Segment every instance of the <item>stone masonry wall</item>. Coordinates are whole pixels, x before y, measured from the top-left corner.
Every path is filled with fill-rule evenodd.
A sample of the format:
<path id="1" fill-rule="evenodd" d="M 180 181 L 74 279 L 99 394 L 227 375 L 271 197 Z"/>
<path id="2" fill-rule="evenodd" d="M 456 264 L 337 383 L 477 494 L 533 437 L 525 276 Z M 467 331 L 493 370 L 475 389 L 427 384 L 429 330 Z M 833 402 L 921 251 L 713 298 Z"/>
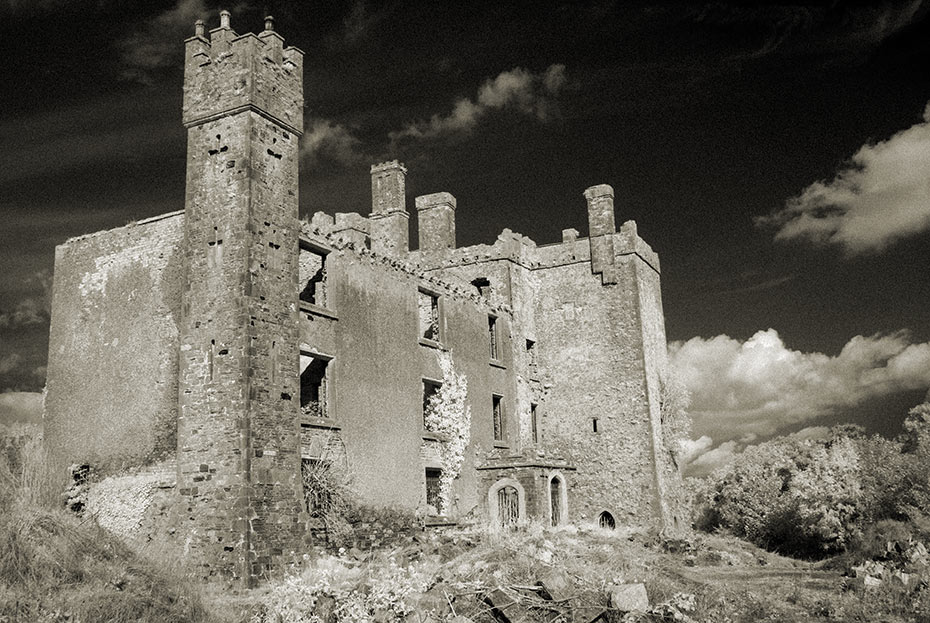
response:
<path id="1" fill-rule="evenodd" d="M 196 520 L 189 528 L 187 540 L 192 555 L 206 575 L 231 573 L 247 584 L 278 569 L 293 557 L 303 540 L 306 515 L 301 492 L 298 385 L 298 294 L 297 143 L 302 124 L 301 52 L 282 48 L 282 38 L 268 29 L 259 35 L 236 36 L 229 27 L 226 13 L 208 41 L 199 35 L 187 41 L 184 120 L 189 132 L 186 205 L 187 281 L 183 299 L 178 437 L 178 490 Z"/>
<path id="2" fill-rule="evenodd" d="M 172 213 L 109 231 L 69 240 L 56 249 L 45 418 L 45 438 L 52 459 L 62 467 L 74 463 L 87 463 L 104 473 L 123 467 L 148 463 L 173 452 L 176 444 L 178 327 L 183 277 L 182 254 L 184 214 Z"/>

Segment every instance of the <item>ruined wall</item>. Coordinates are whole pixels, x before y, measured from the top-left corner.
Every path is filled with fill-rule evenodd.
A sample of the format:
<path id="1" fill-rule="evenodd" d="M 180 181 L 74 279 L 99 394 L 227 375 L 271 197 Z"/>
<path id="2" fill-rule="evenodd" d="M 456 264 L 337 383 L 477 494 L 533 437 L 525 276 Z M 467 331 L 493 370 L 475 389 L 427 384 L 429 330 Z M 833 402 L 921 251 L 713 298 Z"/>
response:
<path id="1" fill-rule="evenodd" d="M 653 526 L 659 512 L 653 453 L 653 432 L 644 361 L 644 348 L 636 270 L 637 255 L 621 255 L 614 260 L 619 284 L 602 286 L 601 275 L 591 274 L 591 265 L 585 261 L 554 266 L 536 271 L 540 286 L 535 309 L 541 359 L 552 385 L 545 413 L 547 447 L 569 458 L 577 470 L 568 480 L 577 507 L 571 509 L 573 518 L 594 520 L 601 511 L 607 510 L 623 525 Z"/>
<path id="2" fill-rule="evenodd" d="M 353 488 L 366 503 L 412 509 L 425 507 L 425 466 L 436 467 L 438 452 L 432 446 L 440 442 L 423 430 L 422 379 L 443 380 L 437 356 L 445 352 L 451 357 L 456 374 L 464 374 L 468 387 L 468 405 L 471 411 L 470 446 L 466 451 L 460 477 L 455 481 L 451 512 L 456 517 L 473 510 L 480 502 L 473 467 L 489 450 L 508 451 L 517 441 L 515 386 L 509 313 L 468 292 L 421 275 L 408 264 L 338 242 L 326 256 L 326 309 L 304 304 L 301 310 L 301 350 L 332 358 L 327 366 L 331 368 L 330 421 L 304 421 L 305 428 L 337 427 L 345 452 Z M 420 339 L 418 291 L 425 288 L 439 296 L 441 311 L 440 341 L 435 343 Z M 503 396 L 507 441 L 494 444 L 491 394 Z M 488 313 L 498 315 L 501 353 L 498 365 L 491 365 L 488 336 Z M 308 240 L 321 247 L 331 243 L 318 234 L 308 234 Z"/>
<path id="3" fill-rule="evenodd" d="M 172 213 L 109 231 L 73 239 L 56 248 L 47 386 L 45 436 L 52 460 L 61 465 L 85 462 L 106 473 L 120 467 L 148 463 L 174 451 L 177 413 L 177 380 L 178 328 L 183 278 L 182 251 L 184 219 L 181 213 Z"/>

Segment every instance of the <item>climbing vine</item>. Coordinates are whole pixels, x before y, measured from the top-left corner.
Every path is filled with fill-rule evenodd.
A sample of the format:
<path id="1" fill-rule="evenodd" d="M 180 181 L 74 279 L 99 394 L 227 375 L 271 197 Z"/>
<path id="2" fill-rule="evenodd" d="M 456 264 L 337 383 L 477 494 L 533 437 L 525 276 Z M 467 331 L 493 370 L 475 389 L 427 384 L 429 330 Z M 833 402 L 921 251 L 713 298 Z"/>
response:
<path id="1" fill-rule="evenodd" d="M 439 482 L 440 512 L 448 512 L 451 507 L 452 483 L 460 473 L 464 459 L 465 451 L 470 439 L 470 424 L 471 416 L 470 407 L 466 404 L 467 396 L 467 381 L 464 375 L 455 373 L 452 357 L 448 352 L 437 351 L 438 362 L 442 373 L 442 385 L 428 400 L 424 416 L 424 422 L 427 429 L 441 435 L 446 439 L 440 444 L 440 459 L 443 466 Z"/>

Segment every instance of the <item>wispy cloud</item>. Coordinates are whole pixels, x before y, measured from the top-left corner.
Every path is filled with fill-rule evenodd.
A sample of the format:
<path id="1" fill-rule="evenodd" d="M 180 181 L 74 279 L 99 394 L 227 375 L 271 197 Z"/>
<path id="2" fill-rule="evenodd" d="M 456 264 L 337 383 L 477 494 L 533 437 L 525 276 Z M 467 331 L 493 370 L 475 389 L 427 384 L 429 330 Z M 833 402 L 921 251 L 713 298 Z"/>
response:
<path id="1" fill-rule="evenodd" d="M 741 52 L 731 55 L 728 60 L 748 60 L 779 54 L 786 56 L 819 56 L 830 62 L 859 58 L 915 21 L 923 4 L 922 0 L 911 0 L 907 2 L 879 2 L 858 4 L 836 3 L 825 5 L 788 3 L 752 6 L 729 3 L 704 4 L 693 10 L 691 18 L 695 23 L 723 34 L 738 32 L 740 36 L 730 38 L 749 44 Z"/>
<path id="2" fill-rule="evenodd" d="M 121 77 L 128 80 L 145 84 L 154 83 L 156 73 L 165 69 L 179 67 L 183 56 L 183 47 L 179 42 L 193 34 L 194 21 L 205 17 L 207 11 L 203 0 L 178 0 L 175 6 L 148 21 L 120 42 L 119 47 L 123 66 Z"/>
<path id="3" fill-rule="evenodd" d="M 803 239 L 821 245 L 839 245 L 849 255 L 879 252 L 897 240 L 930 230 L 930 132 L 930 104 L 927 105 L 922 121 L 882 142 L 865 145 L 858 150 L 846 167 L 840 170 L 831 182 L 818 181 L 805 188 L 800 195 L 789 200 L 784 208 L 768 216 L 756 218 L 757 225 L 777 228 L 775 240 Z"/>
<path id="4" fill-rule="evenodd" d="M 849 341 L 838 355 L 830 356 L 820 353 L 805 353 L 787 348 L 775 330 L 760 331 L 744 342 L 722 335 L 708 339 L 698 337 L 669 344 L 672 366 L 692 395 L 691 412 L 696 433 L 721 441 L 769 436 L 785 429 L 816 420 L 864 403 L 868 400 L 906 391 L 930 388 L 930 343 L 911 343 L 905 331 L 890 335 L 856 336 Z"/>
<path id="5" fill-rule="evenodd" d="M 301 139 L 300 153 L 302 158 L 313 164 L 321 158 L 327 158 L 346 165 L 355 164 L 362 161 L 364 157 L 359 150 L 361 142 L 352 132 L 343 125 L 327 119 L 314 119 L 308 124 L 309 128 Z"/>
<path id="6" fill-rule="evenodd" d="M 475 128 L 482 117 L 492 110 L 511 108 L 532 116 L 544 122 L 552 117 L 556 109 L 556 97 L 566 84 L 565 65 L 555 63 L 542 72 L 534 73 L 522 68 L 506 71 L 482 84 L 474 98 L 462 98 L 456 101 L 451 112 L 445 115 L 435 114 L 427 121 L 418 121 L 407 125 L 404 129 L 389 133 L 392 143 L 408 138 L 416 139 L 431 138 L 450 133 L 469 133 Z"/>
<path id="7" fill-rule="evenodd" d="M 345 42 L 352 44 L 357 43 L 368 37 L 372 29 L 377 27 L 391 12 L 391 8 L 383 8 L 373 11 L 364 0 L 356 0 L 343 20 Z"/>

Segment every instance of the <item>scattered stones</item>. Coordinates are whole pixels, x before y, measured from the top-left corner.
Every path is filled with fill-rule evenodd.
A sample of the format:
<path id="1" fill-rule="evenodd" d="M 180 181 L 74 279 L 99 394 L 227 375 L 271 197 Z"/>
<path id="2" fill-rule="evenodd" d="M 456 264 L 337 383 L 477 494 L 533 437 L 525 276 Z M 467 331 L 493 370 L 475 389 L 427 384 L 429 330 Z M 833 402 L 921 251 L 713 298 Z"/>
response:
<path id="1" fill-rule="evenodd" d="M 641 583 L 625 584 L 612 585 L 608 587 L 609 603 L 610 607 L 625 612 L 635 611 L 644 612 L 649 609 L 649 603 L 645 585 Z"/>
<path id="2" fill-rule="evenodd" d="M 494 614 L 502 621 L 506 623 L 515 623 L 528 622 L 532 620 L 529 616 L 527 610 L 520 601 L 508 593 L 503 588 L 499 587 L 485 595 L 485 602 L 492 607 Z"/>
<path id="3" fill-rule="evenodd" d="M 572 584 L 568 575 L 563 571 L 556 569 L 550 569 L 539 578 L 537 582 L 541 589 L 541 596 L 545 599 L 553 601 L 565 601 L 571 596 Z"/>

